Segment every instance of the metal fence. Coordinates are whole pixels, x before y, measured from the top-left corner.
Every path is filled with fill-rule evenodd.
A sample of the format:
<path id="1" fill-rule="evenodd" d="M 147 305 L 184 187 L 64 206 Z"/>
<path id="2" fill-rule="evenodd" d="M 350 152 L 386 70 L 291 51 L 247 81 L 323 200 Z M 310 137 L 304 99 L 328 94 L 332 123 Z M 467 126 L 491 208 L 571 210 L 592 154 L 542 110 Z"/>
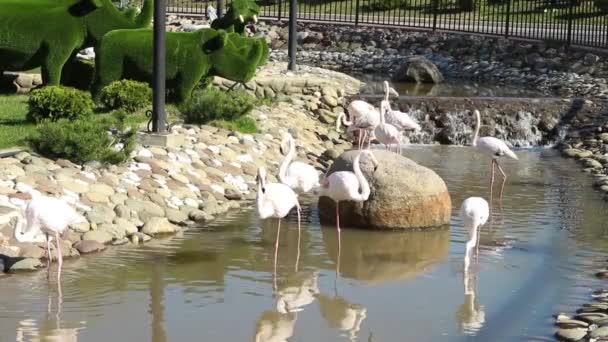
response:
<path id="1" fill-rule="evenodd" d="M 562 42 L 568 45 L 576 45 L 600 48 L 608 48 L 608 0 L 342 0 L 338 1 L 322 0 L 300 0 L 298 6 L 298 19 L 303 21 L 360 25 L 381 25 L 394 27 L 415 28 L 442 31 L 452 31 Z M 187 15 L 206 15 L 207 5 L 225 7 L 224 0 L 168 0 L 168 13 Z M 273 20 L 288 20 L 289 0 L 262 0 L 260 17 Z"/>

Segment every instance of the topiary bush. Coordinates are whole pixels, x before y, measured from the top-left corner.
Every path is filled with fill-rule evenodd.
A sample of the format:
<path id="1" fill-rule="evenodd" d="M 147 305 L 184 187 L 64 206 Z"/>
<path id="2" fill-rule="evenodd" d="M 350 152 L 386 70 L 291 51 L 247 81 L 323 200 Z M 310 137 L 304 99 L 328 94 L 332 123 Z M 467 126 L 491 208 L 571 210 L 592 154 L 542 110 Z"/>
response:
<path id="1" fill-rule="evenodd" d="M 109 110 L 122 109 L 130 112 L 134 112 L 151 104 L 152 98 L 152 90 L 148 84 L 146 83 L 130 80 L 122 80 L 118 81 L 115 81 L 100 91 L 100 101 L 105 108 Z"/>
<path id="2" fill-rule="evenodd" d="M 117 164 L 128 160 L 135 146 L 135 130 L 116 130 L 115 134 L 110 134 L 108 130 L 112 128 L 108 124 L 93 120 L 78 120 L 72 121 L 63 119 L 55 122 L 47 121 L 38 126 L 36 132 L 29 140 L 29 145 L 40 154 L 52 158 L 62 158 L 70 160 L 76 163 L 83 163 L 95 160 L 104 163 Z"/>
<path id="3" fill-rule="evenodd" d="M 62 119 L 68 119 L 72 120 L 90 116 L 93 112 L 94 104 L 89 93 L 74 88 L 59 86 L 49 86 L 32 91 L 28 101 L 28 109 L 27 120 L 38 123 L 46 120 L 55 121 Z"/>
<path id="4" fill-rule="evenodd" d="M 257 101 L 256 99 L 248 94 L 244 91 L 239 90 L 227 92 L 214 87 L 208 87 L 203 90 L 197 92 L 187 101 L 179 107 L 186 123 L 197 124 L 205 124 L 215 120 L 219 120 L 232 121 L 240 117 L 247 115 L 254 107 Z"/>

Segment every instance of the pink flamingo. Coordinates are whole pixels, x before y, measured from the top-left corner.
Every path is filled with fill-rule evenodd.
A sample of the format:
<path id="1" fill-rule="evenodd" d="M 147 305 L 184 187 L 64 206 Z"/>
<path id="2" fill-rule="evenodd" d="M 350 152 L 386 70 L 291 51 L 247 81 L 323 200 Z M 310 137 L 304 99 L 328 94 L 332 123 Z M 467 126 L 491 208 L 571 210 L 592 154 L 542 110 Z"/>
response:
<path id="1" fill-rule="evenodd" d="M 392 125 L 396 127 L 399 131 L 412 130 L 420 130 L 421 128 L 419 124 L 406 113 L 400 111 L 392 110 L 389 100 L 389 96 L 390 94 L 398 96 L 398 94 L 394 88 L 390 87 L 387 81 L 384 81 L 384 87 L 385 93 L 384 102 L 387 108 L 385 115 L 385 119 L 387 123 Z"/>
<path id="2" fill-rule="evenodd" d="M 260 219 L 275 218 L 279 218 L 275 246 L 274 263 L 275 287 L 276 289 L 276 270 L 280 232 L 280 228 L 281 218 L 286 217 L 293 208 L 296 206 L 298 218 L 298 235 L 300 235 L 301 225 L 301 208 L 299 203 L 297 194 L 287 185 L 280 183 L 266 183 L 266 173 L 265 168 L 260 167 L 256 178 L 257 184 L 257 189 L 256 202 L 258 215 Z"/>
<path id="3" fill-rule="evenodd" d="M 487 201 L 480 197 L 468 197 L 461 205 L 460 215 L 463 222 L 464 227 L 467 228 L 469 240 L 466 244 L 465 257 L 464 261 L 465 265 L 465 270 L 469 270 L 470 259 L 470 255 L 474 247 L 476 247 L 478 252 L 479 240 L 479 228 L 487 222 L 489 215 L 489 206 Z"/>
<path id="4" fill-rule="evenodd" d="M 396 151 L 401 155 L 401 134 L 398 129 L 394 126 L 385 122 L 385 114 L 388 109 L 387 106 L 388 101 L 381 101 L 381 107 L 380 124 L 374 129 L 374 133 L 378 141 L 386 146 L 388 151 L 390 151 L 389 145 L 396 144 Z"/>
<path id="5" fill-rule="evenodd" d="M 319 186 L 319 173 L 313 166 L 303 162 L 297 161 L 292 161 L 296 153 L 295 146 L 295 142 L 291 134 L 285 132 L 281 145 L 281 151 L 285 143 L 289 143 L 289 151 L 287 154 L 280 167 L 278 176 L 281 183 L 288 185 L 292 190 L 307 192 Z"/>
<path id="6" fill-rule="evenodd" d="M 500 195 L 500 200 L 502 200 L 504 188 L 506 182 L 507 176 L 498 162 L 498 158 L 505 156 L 505 155 L 513 159 L 518 160 L 517 156 L 509 147 L 505 142 L 494 137 L 478 137 L 481 124 L 480 112 L 476 109 L 474 113 L 476 117 L 476 126 L 471 146 L 475 147 L 484 154 L 492 158 L 491 186 L 490 191 L 490 201 L 492 197 L 492 192 L 495 176 L 495 164 L 503 176 L 503 180 Z"/>
<path id="7" fill-rule="evenodd" d="M 376 108 L 371 104 L 361 100 L 355 100 L 350 103 L 348 107 L 348 111 L 351 116 L 352 120 L 351 122 L 345 121 L 343 117 L 343 123 L 348 126 L 353 124 L 359 131 L 359 149 L 362 149 L 362 143 L 370 132 L 373 131 L 380 121 L 380 114 Z"/>

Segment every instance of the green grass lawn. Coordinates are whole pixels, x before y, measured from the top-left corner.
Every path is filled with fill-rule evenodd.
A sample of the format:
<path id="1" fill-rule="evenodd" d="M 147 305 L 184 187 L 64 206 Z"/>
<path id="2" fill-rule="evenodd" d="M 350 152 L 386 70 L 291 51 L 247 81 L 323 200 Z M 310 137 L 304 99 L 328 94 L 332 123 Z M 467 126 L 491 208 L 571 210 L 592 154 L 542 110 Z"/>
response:
<path id="1" fill-rule="evenodd" d="M 0 98 L 0 149 L 16 146 L 23 146 L 25 140 L 35 131 L 35 125 L 26 121 L 27 107 L 27 101 L 28 97 L 25 95 L 2 95 Z"/>

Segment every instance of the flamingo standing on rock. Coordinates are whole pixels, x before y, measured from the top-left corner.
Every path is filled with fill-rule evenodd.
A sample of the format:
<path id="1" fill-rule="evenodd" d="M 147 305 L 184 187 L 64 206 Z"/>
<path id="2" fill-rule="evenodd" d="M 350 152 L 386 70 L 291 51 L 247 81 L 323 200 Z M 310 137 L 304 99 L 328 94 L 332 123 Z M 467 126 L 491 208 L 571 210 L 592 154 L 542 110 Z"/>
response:
<path id="1" fill-rule="evenodd" d="M 385 115 L 385 119 L 387 123 L 392 125 L 396 127 L 399 131 L 411 130 L 415 130 L 417 131 L 421 129 L 420 125 L 406 113 L 400 111 L 392 110 L 389 100 L 389 95 L 392 94 L 398 97 L 398 94 L 394 88 L 390 87 L 388 82 L 384 80 L 384 87 L 385 93 L 384 102 L 387 109 Z"/>
<path id="2" fill-rule="evenodd" d="M 36 190 L 29 193 L 32 197 L 25 209 L 25 220 L 22 215 L 18 215 L 14 233 L 16 240 L 20 242 L 41 242 L 46 240 L 47 246 L 47 267 L 50 267 L 51 260 L 52 256 L 51 251 L 51 234 L 54 234 L 56 241 L 58 269 L 57 281 L 60 281 L 61 272 L 63 261 L 60 243 L 61 243 L 60 236 L 69 225 L 85 223 L 86 219 L 68 204 L 64 201 L 60 199 L 41 195 Z"/>
<path id="3" fill-rule="evenodd" d="M 396 151 L 401 155 L 401 134 L 398 129 L 394 126 L 385 122 L 385 114 L 388 109 L 387 101 L 381 101 L 381 107 L 380 124 L 374 129 L 374 133 L 378 141 L 386 146 L 387 150 L 391 151 L 389 145 L 396 144 Z"/>
<path id="4" fill-rule="evenodd" d="M 266 183 L 266 172 L 264 168 L 260 167 L 256 178 L 257 184 L 257 189 L 256 202 L 258 215 L 260 219 L 275 218 L 279 218 L 275 245 L 274 264 L 274 273 L 276 277 L 276 269 L 280 231 L 280 227 L 281 219 L 287 216 L 294 207 L 297 209 L 298 221 L 298 259 L 299 257 L 299 245 L 301 225 L 301 208 L 299 203 L 297 194 L 287 185 L 280 183 Z M 275 279 L 275 289 L 276 287 L 276 278 Z"/>
<path id="5" fill-rule="evenodd" d="M 283 147 L 285 143 L 289 143 L 289 150 L 279 169 L 279 179 L 283 184 L 288 185 L 292 190 L 307 192 L 319 186 L 319 173 L 313 166 L 303 162 L 297 161 L 292 161 L 296 154 L 295 143 L 294 139 L 291 134 L 285 132 L 281 145 L 281 151 L 283 151 Z"/>
<path id="6" fill-rule="evenodd" d="M 487 222 L 489 215 L 489 206 L 487 201 L 480 197 L 469 197 L 462 203 L 460 213 L 464 226 L 468 231 L 468 235 L 469 239 L 466 245 L 464 262 L 465 266 L 465 270 L 469 270 L 470 256 L 474 247 L 476 247 L 478 252 L 479 238 L 479 228 Z"/>
<path id="7" fill-rule="evenodd" d="M 491 201 L 493 187 L 495 176 L 495 166 L 497 166 L 503 177 L 503 180 L 500 195 L 500 200 L 502 200 L 504 188 L 507 177 L 505 173 L 498 162 L 498 158 L 505 156 L 505 155 L 513 159 L 518 160 L 517 156 L 504 141 L 494 137 L 482 137 L 478 138 L 481 122 L 480 112 L 476 109 L 474 113 L 476 117 L 476 126 L 471 146 L 475 147 L 480 151 L 488 156 L 492 159 L 491 184 L 490 191 L 490 199 Z"/>
<path id="8" fill-rule="evenodd" d="M 353 121 L 350 122 L 342 120 L 347 125 L 354 125 L 359 131 L 359 149 L 362 149 L 362 143 L 371 131 L 373 131 L 380 122 L 380 113 L 374 106 L 367 102 L 360 100 L 355 100 L 350 103 L 348 107 L 348 111 Z M 371 139 L 368 147 L 371 143 Z"/>

